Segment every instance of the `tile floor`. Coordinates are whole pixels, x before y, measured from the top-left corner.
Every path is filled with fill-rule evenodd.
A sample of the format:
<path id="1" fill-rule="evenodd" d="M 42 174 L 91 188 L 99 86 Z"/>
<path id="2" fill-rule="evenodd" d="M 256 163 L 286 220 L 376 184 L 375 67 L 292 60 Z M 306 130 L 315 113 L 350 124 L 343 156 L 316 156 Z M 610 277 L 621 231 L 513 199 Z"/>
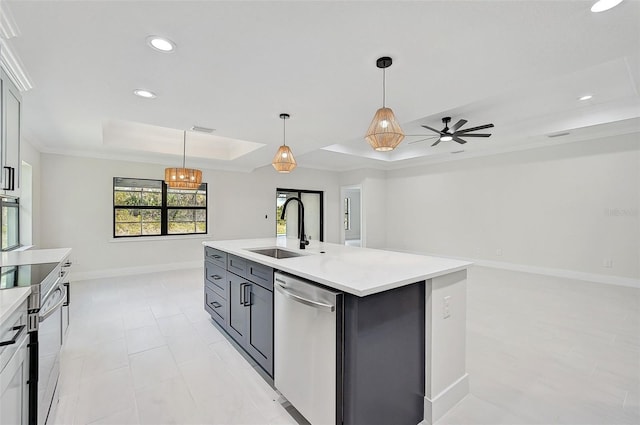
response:
<path id="1" fill-rule="evenodd" d="M 59 405 L 53 424 L 297 424 L 280 403 L 278 395 L 212 325 L 202 306 L 202 270 L 190 270 L 86 281 L 72 283 L 71 324 L 62 356 Z M 476 424 L 640 424 L 640 290 L 475 267 L 469 272 L 467 357 L 472 393 L 444 416 L 437 425 Z"/>

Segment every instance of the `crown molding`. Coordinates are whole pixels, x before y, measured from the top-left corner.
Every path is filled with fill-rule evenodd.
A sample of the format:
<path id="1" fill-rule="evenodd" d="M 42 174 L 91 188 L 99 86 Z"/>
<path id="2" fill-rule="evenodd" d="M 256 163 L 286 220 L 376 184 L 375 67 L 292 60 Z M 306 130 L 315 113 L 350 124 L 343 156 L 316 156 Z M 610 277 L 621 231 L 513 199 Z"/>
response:
<path id="1" fill-rule="evenodd" d="M 0 0 L 0 65 L 9 76 L 12 81 L 21 92 L 27 91 L 33 88 L 33 84 L 24 67 L 20 59 L 17 55 L 10 47 L 7 40 L 18 37 L 20 33 L 14 20 L 12 15 L 9 11 L 5 1 Z"/>
<path id="2" fill-rule="evenodd" d="M 12 15 L 9 11 L 8 8 L 3 0 L 0 0 L 0 37 L 7 39 L 19 36 L 19 32 Z"/>

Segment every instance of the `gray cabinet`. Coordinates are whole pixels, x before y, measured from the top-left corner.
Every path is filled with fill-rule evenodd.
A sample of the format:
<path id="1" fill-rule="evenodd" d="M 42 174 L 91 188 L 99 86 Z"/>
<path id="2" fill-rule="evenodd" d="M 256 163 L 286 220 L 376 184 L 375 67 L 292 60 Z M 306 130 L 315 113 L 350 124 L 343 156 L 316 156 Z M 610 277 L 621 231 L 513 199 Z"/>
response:
<path id="1" fill-rule="evenodd" d="M 20 184 L 20 169 L 21 165 L 20 154 L 21 124 L 21 103 L 22 101 L 20 92 L 11 81 L 8 76 L 4 71 L 0 71 L 0 95 L 1 99 L 0 104 L 1 113 L 0 136 L 1 141 L 0 158 L 0 187 L 6 195 L 18 196 Z"/>
<path id="2" fill-rule="evenodd" d="M 247 329 L 247 311 L 245 297 L 246 299 L 246 290 L 249 283 L 244 279 L 232 273 L 228 273 L 229 291 L 229 303 L 228 310 L 229 314 L 228 331 L 231 336 L 243 347 L 246 339 Z"/>
<path id="3" fill-rule="evenodd" d="M 269 376 L 273 376 L 273 269 L 269 267 L 205 246 L 205 309 L 217 324 L 265 370 Z"/>

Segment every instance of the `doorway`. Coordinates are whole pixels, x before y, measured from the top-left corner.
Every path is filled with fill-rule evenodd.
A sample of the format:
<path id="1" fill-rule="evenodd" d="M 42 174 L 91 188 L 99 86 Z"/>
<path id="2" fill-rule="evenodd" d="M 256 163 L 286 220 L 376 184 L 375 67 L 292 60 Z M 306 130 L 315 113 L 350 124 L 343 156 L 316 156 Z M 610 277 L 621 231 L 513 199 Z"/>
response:
<path id="1" fill-rule="evenodd" d="M 355 186 L 345 186 L 341 188 L 341 210 L 342 214 L 341 237 L 342 243 L 349 246 L 364 247 L 363 222 L 361 185 Z"/>
<path id="2" fill-rule="evenodd" d="M 299 204 L 295 202 L 297 209 L 291 202 L 287 207 L 286 215 L 284 219 L 280 219 L 283 207 L 288 198 L 295 197 L 301 199 L 304 206 L 304 221 L 305 227 L 304 231 L 308 240 L 324 241 L 323 220 L 323 211 L 324 203 L 322 191 L 277 188 L 276 193 L 276 238 L 300 238 L 299 229 L 299 218 L 302 210 Z"/>

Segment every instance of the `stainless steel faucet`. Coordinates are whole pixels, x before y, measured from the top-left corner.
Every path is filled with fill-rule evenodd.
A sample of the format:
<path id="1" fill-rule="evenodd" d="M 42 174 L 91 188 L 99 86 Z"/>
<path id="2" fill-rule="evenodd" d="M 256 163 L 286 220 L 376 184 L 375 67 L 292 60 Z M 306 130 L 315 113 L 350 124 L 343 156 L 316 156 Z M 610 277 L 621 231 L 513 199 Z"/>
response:
<path id="1" fill-rule="evenodd" d="M 304 249 L 310 243 L 306 238 L 304 231 L 304 205 L 301 199 L 297 197 L 291 197 L 286 200 L 283 207 L 280 219 L 282 220 L 285 219 L 285 215 L 287 206 L 290 201 L 295 200 L 299 203 L 301 211 L 299 220 L 299 224 L 298 235 L 300 239 L 300 246 L 299 244 L 300 249 Z"/>

